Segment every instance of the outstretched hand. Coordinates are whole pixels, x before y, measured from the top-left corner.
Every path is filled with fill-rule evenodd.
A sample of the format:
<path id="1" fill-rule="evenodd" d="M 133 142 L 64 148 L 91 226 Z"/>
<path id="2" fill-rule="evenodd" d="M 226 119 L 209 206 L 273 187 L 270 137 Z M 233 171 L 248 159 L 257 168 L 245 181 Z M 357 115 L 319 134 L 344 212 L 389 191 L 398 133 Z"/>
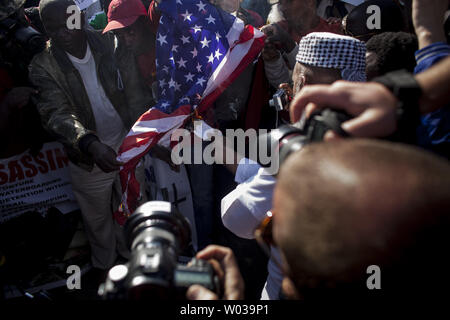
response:
<path id="1" fill-rule="evenodd" d="M 296 45 L 295 41 L 291 38 L 289 34 L 276 24 L 270 24 L 272 25 L 267 25 L 261 28 L 261 30 L 267 37 L 265 40 L 265 45 L 262 54 L 264 60 L 268 61 L 276 59 L 280 55 L 279 50 L 280 49 L 288 53 L 294 49 Z"/>
<path id="2" fill-rule="evenodd" d="M 110 147 L 104 144 L 99 141 L 93 141 L 89 146 L 87 150 L 89 154 L 93 157 L 95 163 L 100 169 L 106 173 L 119 170 L 123 163 L 116 160 L 117 156 L 116 152 Z"/>
<path id="3" fill-rule="evenodd" d="M 196 255 L 198 259 L 208 260 L 212 265 L 221 282 L 224 292 L 222 299 L 227 300 L 238 300 L 244 298 L 244 282 L 240 273 L 234 254 L 230 248 L 214 245 L 210 245 Z M 199 285 L 191 285 L 186 294 L 188 300 L 218 300 L 219 298 L 215 293 Z"/>

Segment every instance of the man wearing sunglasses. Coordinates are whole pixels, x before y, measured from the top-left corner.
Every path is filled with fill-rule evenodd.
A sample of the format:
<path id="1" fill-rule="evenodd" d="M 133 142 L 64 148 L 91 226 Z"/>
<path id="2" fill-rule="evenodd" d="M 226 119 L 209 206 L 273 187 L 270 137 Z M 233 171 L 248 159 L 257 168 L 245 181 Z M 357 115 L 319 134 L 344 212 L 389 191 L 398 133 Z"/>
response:
<path id="1" fill-rule="evenodd" d="M 295 87 L 289 91 L 295 96 L 305 84 L 330 84 L 337 80 L 342 79 L 353 81 L 365 81 L 365 47 L 363 43 L 356 39 L 331 33 L 311 33 L 300 41 L 296 62 L 292 79 Z M 273 189 L 276 181 L 266 170 L 255 163 L 241 163 L 237 166 L 235 181 L 239 184 L 233 191 L 223 198 L 221 210 L 223 223 L 227 228 L 240 237 L 245 238 L 253 238 L 253 232 L 259 223 L 265 219 L 265 215 L 272 203 Z M 267 250 L 271 252 L 268 267 L 269 274 L 262 295 L 262 299 L 278 299 L 282 277 L 280 265 L 279 251 L 268 247 Z"/>
<path id="2" fill-rule="evenodd" d="M 309 145 L 288 158 L 281 169 L 274 194 L 273 209 L 273 244 L 277 244 L 282 256 L 282 266 L 285 277 L 283 289 L 290 297 L 310 301 L 322 301 L 328 298 L 333 299 L 374 298 L 374 293 L 370 290 L 368 266 L 378 266 L 381 273 L 381 298 L 393 298 L 400 293 L 416 296 L 433 295 L 438 287 L 446 288 L 449 281 L 446 271 L 450 261 L 444 252 L 448 252 L 450 199 L 450 166 L 448 162 L 431 154 L 409 146 L 387 142 L 354 139 L 330 143 L 320 143 Z M 243 282 L 230 249 L 215 246 L 207 248 L 198 254 L 199 258 L 211 260 L 224 284 L 224 299 L 239 299 L 243 297 Z M 209 300 L 220 298 L 201 286 L 191 286 L 187 293 L 188 299 Z M 269 236 L 267 230 L 260 230 L 262 235 Z"/>

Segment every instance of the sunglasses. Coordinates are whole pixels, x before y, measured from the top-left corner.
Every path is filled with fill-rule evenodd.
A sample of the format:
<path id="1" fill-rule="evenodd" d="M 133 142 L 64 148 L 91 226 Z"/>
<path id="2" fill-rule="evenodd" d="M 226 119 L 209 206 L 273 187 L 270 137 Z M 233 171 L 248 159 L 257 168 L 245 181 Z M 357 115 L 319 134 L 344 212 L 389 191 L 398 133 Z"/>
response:
<path id="1" fill-rule="evenodd" d="M 277 246 L 273 238 L 273 234 L 272 230 L 273 224 L 273 210 L 267 211 L 266 216 L 261 223 L 254 233 L 255 239 L 261 248 L 268 258 L 272 259 L 272 260 L 278 267 L 281 271 L 283 269 L 280 263 L 279 259 L 273 256 L 271 249 L 272 248 Z"/>
<path id="2" fill-rule="evenodd" d="M 269 257 L 271 256 L 271 246 L 275 246 L 275 243 L 273 239 L 272 229 L 273 221 L 273 215 L 272 211 L 267 211 L 266 216 L 261 223 L 254 233 L 255 238 L 257 242 L 266 255 Z"/>

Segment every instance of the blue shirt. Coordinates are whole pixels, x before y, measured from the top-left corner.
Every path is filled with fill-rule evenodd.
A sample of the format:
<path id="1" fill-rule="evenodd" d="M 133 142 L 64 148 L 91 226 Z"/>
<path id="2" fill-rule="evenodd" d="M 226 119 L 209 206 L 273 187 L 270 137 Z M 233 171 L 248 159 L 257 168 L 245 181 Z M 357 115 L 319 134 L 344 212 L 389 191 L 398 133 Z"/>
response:
<path id="1" fill-rule="evenodd" d="M 428 114 L 422 116 L 420 125 L 417 129 L 417 137 L 418 145 L 449 158 L 450 152 L 450 109 L 448 104 L 447 106 Z M 420 73 L 430 68 L 444 58 L 450 55 L 450 45 L 442 42 L 438 42 L 417 51 L 415 54 L 417 65 L 414 71 L 415 74 Z"/>

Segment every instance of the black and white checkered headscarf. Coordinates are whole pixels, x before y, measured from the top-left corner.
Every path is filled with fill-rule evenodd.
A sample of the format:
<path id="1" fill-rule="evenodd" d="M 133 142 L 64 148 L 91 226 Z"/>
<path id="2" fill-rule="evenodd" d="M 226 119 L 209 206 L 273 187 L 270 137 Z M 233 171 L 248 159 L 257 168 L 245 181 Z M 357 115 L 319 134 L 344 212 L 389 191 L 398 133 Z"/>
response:
<path id="1" fill-rule="evenodd" d="M 330 33 L 324 33 L 316 32 L 309 34 L 301 39 L 299 46 L 299 50 L 296 59 L 300 63 L 312 66 L 326 68 L 333 68 L 341 70 L 342 79 L 350 81 L 366 81 L 366 76 L 365 72 L 366 64 L 365 60 L 366 50 L 366 46 L 363 42 L 351 37 Z"/>

